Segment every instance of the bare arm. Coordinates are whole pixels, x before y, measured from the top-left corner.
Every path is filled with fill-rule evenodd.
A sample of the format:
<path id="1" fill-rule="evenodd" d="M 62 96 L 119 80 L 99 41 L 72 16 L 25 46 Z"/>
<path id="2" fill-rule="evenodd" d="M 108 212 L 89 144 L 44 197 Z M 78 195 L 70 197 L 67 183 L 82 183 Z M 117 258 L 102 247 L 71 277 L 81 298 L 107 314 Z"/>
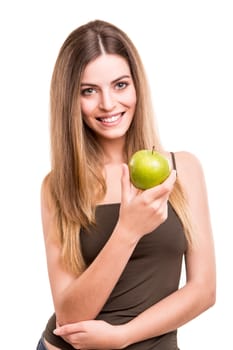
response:
<path id="1" fill-rule="evenodd" d="M 141 314 L 126 325 L 127 343 L 130 344 L 174 330 L 191 320 L 213 305 L 215 301 L 216 280 L 215 271 L 215 258 L 214 249 L 206 189 L 205 181 L 200 163 L 194 156 L 184 152 L 182 152 L 176 155 L 179 175 L 180 175 L 181 181 L 188 195 L 190 209 L 195 226 L 195 238 L 196 242 L 193 247 L 188 249 L 186 256 L 186 260 L 187 282 L 184 287 L 159 302 Z"/>
<path id="2" fill-rule="evenodd" d="M 63 269 L 60 258 L 61 247 L 54 238 L 54 216 L 53 211 L 47 204 L 42 189 L 42 218 L 49 276 L 55 310 L 59 324 L 63 324 L 81 321 L 95 318 L 105 303 L 118 280 L 128 261 L 137 243 L 142 236 L 151 231 L 162 223 L 167 218 L 167 201 L 175 180 L 175 175 L 173 172 L 164 184 L 150 190 L 140 193 L 130 185 L 128 170 L 124 167 L 122 179 L 122 201 L 118 223 L 108 241 L 94 261 L 81 275 L 77 277 L 70 274 Z"/>

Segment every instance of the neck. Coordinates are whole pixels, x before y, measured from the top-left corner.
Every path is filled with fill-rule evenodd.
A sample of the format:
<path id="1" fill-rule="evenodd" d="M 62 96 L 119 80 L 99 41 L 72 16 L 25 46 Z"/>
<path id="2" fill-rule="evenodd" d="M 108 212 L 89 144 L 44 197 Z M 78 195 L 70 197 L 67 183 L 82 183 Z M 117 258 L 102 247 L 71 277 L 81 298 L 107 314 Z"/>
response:
<path id="1" fill-rule="evenodd" d="M 101 140 L 101 146 L 103 150 L 104 154 L 104 164 L 106 165 L 110 163 L 121 163 L 125 162 L 124 145 L 125 147 L 125 138 L 120 138 L 122 139 L 106 140 Z"/>

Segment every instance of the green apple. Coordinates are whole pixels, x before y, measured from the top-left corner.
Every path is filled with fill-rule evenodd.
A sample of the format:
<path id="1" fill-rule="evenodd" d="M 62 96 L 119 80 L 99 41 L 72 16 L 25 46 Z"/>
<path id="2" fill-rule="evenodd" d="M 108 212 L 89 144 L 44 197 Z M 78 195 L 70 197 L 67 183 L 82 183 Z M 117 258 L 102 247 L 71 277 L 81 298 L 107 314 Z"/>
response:
<path id="1" fill-rule="evenodd" d="M 131 157 L 129 161 L 129 167 L 130 179 L 135 187 L 144 190 L 156 186 L 162 183 L 169 175 L 171 170 L 169 164 L 168 159 L 160 153 L 154 150 L 154 146 L 152 150 L 145 149 L 141 150 L 134 153 Z"/>

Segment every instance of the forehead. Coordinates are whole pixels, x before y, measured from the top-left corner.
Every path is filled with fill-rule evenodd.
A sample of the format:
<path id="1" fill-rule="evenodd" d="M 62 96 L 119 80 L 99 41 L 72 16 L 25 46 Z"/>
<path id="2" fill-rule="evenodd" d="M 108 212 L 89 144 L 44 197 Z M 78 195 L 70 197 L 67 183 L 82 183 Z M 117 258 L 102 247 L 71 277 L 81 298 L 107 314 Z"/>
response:
<path id="1" fill-rule="evenodd" d="M 127 75 L 131 75 L 129 65 L 126 59 L 125 60 L 122 56 L 110 54 L 103 54 L 94 60 L 89 63 L 85 68 L 82 77 L 82 82 L 86 82 L 93 83 L 100 81 L 100 82 L 104 80 L 112 81 L 116 79 L 121 76 Z"/>

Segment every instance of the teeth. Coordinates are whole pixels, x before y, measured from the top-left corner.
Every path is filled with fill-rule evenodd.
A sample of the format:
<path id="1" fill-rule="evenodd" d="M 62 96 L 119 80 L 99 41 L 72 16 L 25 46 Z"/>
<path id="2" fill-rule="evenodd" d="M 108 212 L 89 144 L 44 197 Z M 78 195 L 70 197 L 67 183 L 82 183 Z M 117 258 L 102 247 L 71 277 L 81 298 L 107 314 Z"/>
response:
<path id="1" fill-rule="evenodd" d="M 101 118 L 99 119 L 103 122 L 110 123 L 117 121 L 121 116 L 120 113 L 119 115 L 113 116 L 111 117 Z"/>

